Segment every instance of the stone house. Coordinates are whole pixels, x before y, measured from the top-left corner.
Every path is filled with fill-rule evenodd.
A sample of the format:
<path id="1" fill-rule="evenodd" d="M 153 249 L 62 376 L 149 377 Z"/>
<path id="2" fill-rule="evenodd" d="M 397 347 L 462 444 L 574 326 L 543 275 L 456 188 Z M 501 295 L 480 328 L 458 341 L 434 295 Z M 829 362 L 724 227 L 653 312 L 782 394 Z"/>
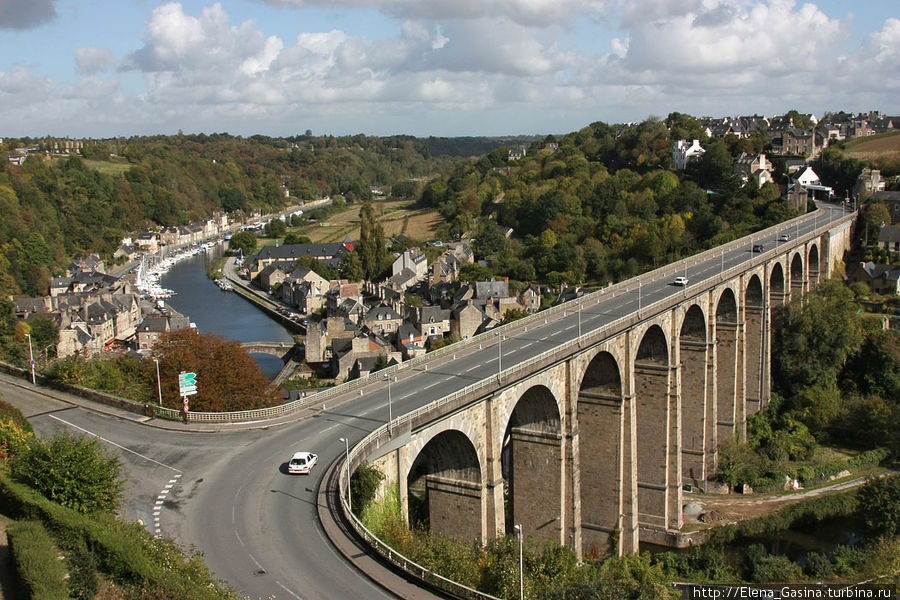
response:
<path id="1" fill-rule="evenodd" d="M 460 340 L 468 339 L 476 334 L 482 326 L 486 318 L 485 314 L 479 306 L 470 299 L 454 308 L 451 314 L 451 326 L 450 331 L 453 336 Z"/>
<path id="2" fill-rule="evenodd" d="M 380 335 L 385 335 L 389 336 L 395 333 L 399 328 L 403 321 L 402 317 L 391 307 L 382 305 L 373 308 L 368 311 L 364 317 L 363 322 L 369 330 Z"/>
<path id="3" fill-rule="evenodd" d="M 900 226 L 890 225 L 884 225 L 880 231 L 878 239 L 878 246 L 891 252 L 900 252 Z"/>
<path id="4" fill-rule="evenodd" d="M 735 160 L 733 172 L 746 183 L 752 181 L 756 188 L 760 188 L 766 183 L 770 183 L 774 182 L 772 175 L 774 168 L 771 162 L 767 161 L 765 154 L 750 154 L 742 152 Z"/>

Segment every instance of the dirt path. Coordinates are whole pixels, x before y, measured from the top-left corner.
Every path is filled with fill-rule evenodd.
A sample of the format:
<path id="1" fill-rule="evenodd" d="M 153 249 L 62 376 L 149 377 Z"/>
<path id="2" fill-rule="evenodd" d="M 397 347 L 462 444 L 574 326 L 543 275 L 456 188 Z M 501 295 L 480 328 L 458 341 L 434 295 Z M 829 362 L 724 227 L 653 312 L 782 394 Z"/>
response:
<path id="1" fill-rule="evenodd" d="M 771 514 L 792 503 L 802 500 L 848 489 L 864 484 L 870 477 L 863 476 L 841 481 L 813 489 L 778 495 L 767 494 L 763 495 L 743 495 L 739 494 L 721 495 L 707 495 L 688 493 L 684 495 L 685 503 L 695 502 L 701 506 L 702 510 L 698 520 L 704 523 L 719 523 L 725 521 L 733 522 L 761 517 Z"/>

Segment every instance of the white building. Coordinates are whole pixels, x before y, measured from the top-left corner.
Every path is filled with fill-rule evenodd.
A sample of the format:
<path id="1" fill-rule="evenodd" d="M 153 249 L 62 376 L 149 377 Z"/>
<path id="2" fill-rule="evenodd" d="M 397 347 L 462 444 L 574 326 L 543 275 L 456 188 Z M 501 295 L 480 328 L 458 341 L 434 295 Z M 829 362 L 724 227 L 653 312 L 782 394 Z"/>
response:
<path id="1" fill-rule="evenodd" d="M 690 160 L 701 157 L 706 152 L 700 145 L 699 140 L 695 139 L 690 144 L 685 140 L 678 140 L 675 144 L 673 150 L 673 165 L 676 170 L 684 170 Z"/>

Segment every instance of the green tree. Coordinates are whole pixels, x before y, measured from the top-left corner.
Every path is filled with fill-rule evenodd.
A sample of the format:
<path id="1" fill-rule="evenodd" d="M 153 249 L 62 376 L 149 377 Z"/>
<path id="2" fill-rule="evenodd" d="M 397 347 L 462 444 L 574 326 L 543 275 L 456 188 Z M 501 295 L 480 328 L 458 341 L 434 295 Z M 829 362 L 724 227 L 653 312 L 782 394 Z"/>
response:
<path id="1" fill-rule="evenodd" d="M 237 251 L 240 250 L 244 256 L 253 255 L 256 251 L 257 241 L 256 237 L 252 232 L 246 231 L 241 231 L 234 234 L 230 240 L 229 249 L 233 251 Z"/>
<path id="2" fill-rule="evenodd" d="M 365 279 L 365 274 L 360 257 L 360 253 L 357 251 L 345 253 L 341 258 L 340 269 L 341 276 L 349 281 L 357 282 Z"/>
<path id="3" fill-rule="evenodd" d="M 33 440 L 27 450 L 14 457 L 11 464 L 11 471 L 16 478 L 34 488 L 49 499 L 82 513 L 109 512 L 117 509 L 123 496 L 124 481 L 120 479 L 120 460 L 103 449 L 98 439 L 72 435 L 61 430 L 45 442 L 38 439 Z"/>
<path id="4" fill-rule="evenodd" d="M 311 239 L 307 236 L 298 234 L 294 232 L 289 232 L 284 236 L 283 245 L 307 244 L 311 243 Z"/>
<path id="5" fill-rule="evenodd" d="M 875 479 L 868 482 L 860 489 L 857 496 L 858 500 L 857 514 L 873 536 L 891 537 L 900 534 L 900 475 L 892 475 Z"/>
<path id="6" fill-rule="evenodd" d="M 271 220 L 265 225 L 264 230 L 266 237 L 275 238 L 283 237 L 286 233 L 287 226 L 286 226 L 285 222 L 277 218 Z"/>
<path id="7" fill-rule="evenodd" d="M 375 498 L 378 487 L 385 476 L 380 470 L 364 461 L 353 473 L 350 480 L 350 488 L 353 505 L 353 509 L 356 514 L 361 515 Z"/>
<path id="8" fill-rule="evenodd" d="M 383 229 L 376 217 L 374 207 L 370 202 L 365 202 L 362 207 L 359 214 L 360 218 L 360 238 L 355 251 L 359 253 L 361 265 L 366 279 L 372 281 L 376 280 L 384 271 L 387 265 L 388 256 Z"/>

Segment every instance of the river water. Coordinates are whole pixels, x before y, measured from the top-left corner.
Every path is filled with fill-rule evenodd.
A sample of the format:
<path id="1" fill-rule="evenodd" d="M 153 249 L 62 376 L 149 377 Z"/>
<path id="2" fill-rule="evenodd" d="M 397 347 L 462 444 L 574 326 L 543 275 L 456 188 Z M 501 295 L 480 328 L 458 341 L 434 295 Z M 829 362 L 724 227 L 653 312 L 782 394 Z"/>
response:
<path id="1" fill-rule="evenodd" d="M 210 333 L 241 342 L 265 341 L 270 342 L 292 342 L 291 333 L 252 304 L 235 293 L 222 291 L 206 274 L 208 262 L 214 258 L 222 255 L 223 245 L 218 245 L 208 253 L 200 253 L 173 266 L 160 280 L 161 285 L 177 293 L 166 301 L 174 310 L 190 318 L 200 333 Z M 284 365 L 279 358 L 268 354 L 251 354 L 268 378 L 272 379 Z"/>

